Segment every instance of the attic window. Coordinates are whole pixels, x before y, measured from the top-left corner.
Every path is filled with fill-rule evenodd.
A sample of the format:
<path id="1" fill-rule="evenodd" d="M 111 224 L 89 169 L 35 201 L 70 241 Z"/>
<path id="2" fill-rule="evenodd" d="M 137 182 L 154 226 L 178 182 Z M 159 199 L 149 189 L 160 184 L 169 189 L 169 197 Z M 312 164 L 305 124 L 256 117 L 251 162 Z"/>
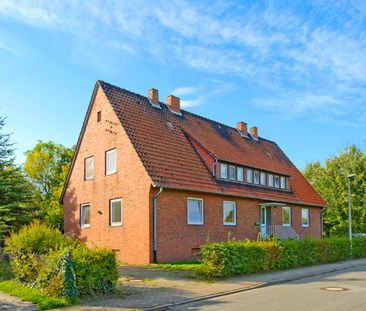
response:
<path id="1" fill-rule="evenodd" d="M 97 114 L 97 122 L 99 123 L 101 120 L 101 111 L 98 111 Z"/>

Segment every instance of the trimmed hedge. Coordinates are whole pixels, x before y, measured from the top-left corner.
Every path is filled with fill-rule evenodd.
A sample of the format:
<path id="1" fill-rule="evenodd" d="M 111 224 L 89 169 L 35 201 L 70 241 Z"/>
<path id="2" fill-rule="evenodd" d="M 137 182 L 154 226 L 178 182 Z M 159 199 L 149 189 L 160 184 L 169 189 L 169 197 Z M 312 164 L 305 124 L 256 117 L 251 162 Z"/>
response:
<path id="1" fill-rule="evenodd" d="M 263 241 L 240 241 L 230 240 L 226 242 L 208 243 L 203 246 L 201 250 L 202 260 L 202 266 L 199 268 L 198 273 L 208 278 L 223 277 L 235 275 L 246 274 L 298 267 L 310 265 L 340 261 L 346 259 L 366 256 L 366 237 L 355 237 L 353 240 L 353 256 L 350 255 L 349 242 L 348 238 L 344 237 L 334 237 L 326 239 L 311 239 L 279 241 L 275 240 Z"/>
<path id="2" fill-rule="evenodd" d="M 102 295 L 113 293 L 118 277 L 116 254 L 111 250 L 104 248 L 88 248 L 85 243 L 73 239 L 65 236 L 57 229 L 51 228 L 39 222 L 36 222 L 22 228 L 18 233 L 12 233 L 5 241 L 6 247 L 6 251 L 11 254 L 11 267 L 17 281 L 29 287 L 39 289 L 46 294 L 50 296 L 61 297 L 73 301 L 79 297 L 90 295 Z"/>

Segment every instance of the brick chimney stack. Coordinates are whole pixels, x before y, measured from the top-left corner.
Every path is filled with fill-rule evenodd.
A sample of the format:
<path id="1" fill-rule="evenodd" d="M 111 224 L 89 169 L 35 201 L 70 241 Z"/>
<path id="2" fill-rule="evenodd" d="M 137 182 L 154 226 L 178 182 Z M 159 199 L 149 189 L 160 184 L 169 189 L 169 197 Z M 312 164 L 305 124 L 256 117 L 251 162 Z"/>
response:
<path id="1" fill-rule="evenodd" d="M 254 126 L 253 128 L 252 126 L 250 130 L 251 134 L 255 140 L 258 140 L 258 128 Z"/>
<path id="2" fill-rule="evenodd" d="M 157 89 L 151 88 L 148 92 L 148 96 L 152 103 L 157 106 L 160 106 L 159 102 L 159 98 L 158 91 Z"/>
<path id="3" fill-rule="evenodd" d="M 172 95 L 169 95 L 166 102 L 172 112 L 179 114 L 181 114 L 180 105 L 180 98 L 177 97 Z"/>
<path id="4" fill-rule="evenodd" d="M 247 123 L 240 121 L 241 122 L 237 122 L 236 127 L 239 132 L 244 136 L 248 136 L 247 127 Z"/>

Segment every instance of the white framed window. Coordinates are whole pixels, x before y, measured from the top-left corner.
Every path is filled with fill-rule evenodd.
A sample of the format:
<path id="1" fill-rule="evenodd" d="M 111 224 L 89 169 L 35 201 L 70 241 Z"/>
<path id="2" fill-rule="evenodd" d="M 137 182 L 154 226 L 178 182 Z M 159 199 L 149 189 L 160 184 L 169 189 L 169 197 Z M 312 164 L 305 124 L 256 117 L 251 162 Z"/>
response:
<path id="1" fill-rule="evenodd" d="M 268 186 L 273 187 L 274 185 L 273 175 L 271 174 L 269 174 L 268 177 Z"/>
<path id="2" fill-rule="evenodd" d="M 225 178 L 226 180 L 227 176 L 227 165 L 222 163 L 220 165 L 220 176 L 221 178 Z"/>
<path id="3" fill-rule="evenodd" d="M 236 175 L 235 173 L 236 169 L 235 166 L 229 166 L 229 178 L 230 180 L 234 180 L 236 179 Z"/>
<path id="4" fill-rule="evenodd" d="M 117 158 L 116 153 L 116 149 L 113 149 L 106 152 L 106 175 L 110 175 L 116 173 L 117 171 L 117 166 L 116 162 Z"/>
<path id="5" fill-rule="evenodd" d="M 266 173 L 262 172 L 260 172 L 260 184 L 264 186 L 266 185 Z"/>
<path id="6" fill-rule="evenodd" d="M 254 171 L 253 178 L 254 185 L 255 184 L 259 184 L 260 180 L 258 179 L 260 179 L 259 175 L 260 177 L 259 171 Z"/>
<path id="7" fill-rule="evenodd" d="M 188 224 L 193 225 L 203 225 L 204 223 L 203 199 L 199 198 L 188 198 L 187 203 L 187 208 Z"/>
<path id="8" fill-rule="evenodd" d="M 291 226 L 291 208 L 287 206 L 283 206 L 282 209 L 282 218 L 283 226 Z"/>
<path id="9" fill-rule="evenodd" d="M 122 225 L 122 199 L 112 199 L 114 200 L 110 200 L 110 225 L 113 226 L 118 226 Z"/>
<path id="10" fill-rule="evenodd" d="M 301 211 L 301 217 L 302 227 L 309 227 L 309 209 L 307 208 L 302 208 Z"/>
<path id="11" fill-rule="evenodd" d="M 87 158 L 84 161 L 84 179 L 87 180 L 92 180 L 94 177 L 94 157 L 92 156 Z"/>
<path id="12" fill-rule="evenodd" d="M 227 225 L 232 226 L 236 225 L 236 202 L 232 201 L 223 201 L 223 221 L 224 225 Z"/>
<path id="13" fill-rule="evenodd" d="M 81 204 L 80 207 L 80 224 L 81 228 L 89 228 L 90 226 L 90 204 Z"/>
<path id="14" fill-rule="evenodd" d="M 276 175 L 274 177 L 274 187 L 279 188 L 280 186 L 280 177 Z"/>
<path id="15" fill-rule="evenodd" d="M 243 168 L 241 167 L 237 167 L 237 180 L 241 182 L 243 182 Z"/>
<path id="16" fill-rule="evenodd" d="M 280 178 L 280 188 L 285 189 L 286 187 L 286 178 L 282 176 Z"/>
<path id="17" fill-rule="evenodd" d="M 246 172 L 246 180 L 248 183 L 252 183 L 252 174 L 253 174 L 251 169 L 247 169 Z"/>

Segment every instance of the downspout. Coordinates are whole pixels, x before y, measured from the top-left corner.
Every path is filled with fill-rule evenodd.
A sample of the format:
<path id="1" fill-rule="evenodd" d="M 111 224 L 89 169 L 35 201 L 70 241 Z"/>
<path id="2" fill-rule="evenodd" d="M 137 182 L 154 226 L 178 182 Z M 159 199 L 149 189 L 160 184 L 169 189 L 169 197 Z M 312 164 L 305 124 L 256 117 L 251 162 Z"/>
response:
<path id="1" fill-rule="evenodd" d="M 156 263 L 157 261 L 157 211 L 156 213 L 157 205 L 157 200 L 158 196 L 162 193 L 163 189 L 161 186 L 159 192 L 156 193 L 153 198 L 153 262 Z"/>

